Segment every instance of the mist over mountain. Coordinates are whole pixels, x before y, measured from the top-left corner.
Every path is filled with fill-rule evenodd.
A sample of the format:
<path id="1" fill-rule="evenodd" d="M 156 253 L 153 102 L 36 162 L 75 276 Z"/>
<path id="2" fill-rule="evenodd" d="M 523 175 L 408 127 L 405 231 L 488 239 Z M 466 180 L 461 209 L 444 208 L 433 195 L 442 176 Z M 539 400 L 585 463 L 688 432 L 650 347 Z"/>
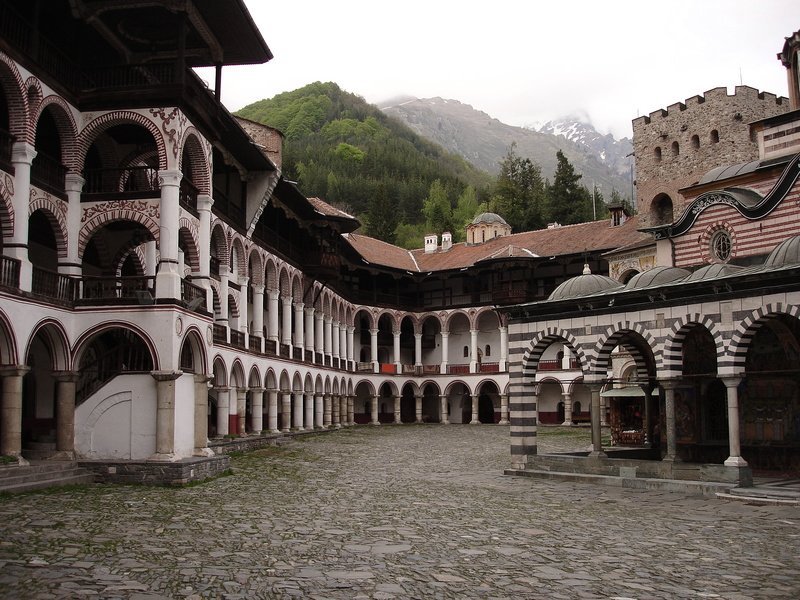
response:
<path id="1" fill-rule="evenodd" d="M 569 117 L 549 122 L 537 129 L 507 125 L 485 113 L 459 101 L 437 97 L 421 99 L 410 96 L 401 96 L 379 103 L 378 107 L 385 113 L 399 119 L 420 135 L 463 157 L 478 168 L 497 175 L 499 166 L 512 144 L 516 144 L 516 155 L 528 158 L 540 165 L 544 176 L 552 179 L 556 164 L 556 153 L 560 149 L 583 177 L 582 183 L 590 189 L 594 182 L 607 200 L 614 188 L 625 197 L 631 196 L 632 143 L 627 137 L 617 141 L 611 134 L 602 135 L 588 122 Z"/>

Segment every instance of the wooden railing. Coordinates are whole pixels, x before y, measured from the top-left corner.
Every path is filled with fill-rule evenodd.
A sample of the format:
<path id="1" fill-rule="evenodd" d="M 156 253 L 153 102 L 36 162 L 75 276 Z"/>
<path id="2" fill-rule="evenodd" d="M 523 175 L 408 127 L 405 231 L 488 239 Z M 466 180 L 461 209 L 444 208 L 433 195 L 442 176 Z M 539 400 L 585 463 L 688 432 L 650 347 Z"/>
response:
<path id="1" fill-rule="evenodd" d="M 495 373 L 499 372 L 499 363 L 479 363 L 479 373 Z"/>
<path id="2" fill-rule="evenodd" d="M 213 328 L 213 340 L 215 344 L 227 344 L 227 329 L 225 325 L 214 323 Z"/>
<path id="3" fill-rule="evenodd" d="M 32 269 L 32 293 L 63 302 L 73 302 L 78 296 L 78 285 L 79 279 L 53 271 L 48 270 L 33 266 Z"/>
<path id="4" fill-rule="evenodd" d="M 470 370 L 469 368 L 469 364 L 452 364 L 448 366 L 448 374 L 458 375 L 469 374 Z"/>
<path id="5" fill-rule="evenodd" d="M 95 303 L 99 301 L 129 301 L 145 305 L 154 303 L 154 277 L 142 276 L 107 277 L 87 277 L 82 277 L 82 291 L 79 298 Z"/>
<path id="6" fill-rule="evenodd" d="M 179 189 L 179 204 L 195 216 L 199 216 L 197 205 L 197 202 L 199 191 L 185 176 L 181 181 Z"/>
<path id="7" fill-rule="evenodd" d="M 230 333 L 230 344 L 235 347 L 242 349 L 246 349 L 245 342 L 245 334 L 242 332 L 231 328 Z"/>
<path id="8" fill-rule="evenodd" d="M 206 307 L 206 290 L 203 288 L 192 283 L 186 279 L 181 279 L 181 297 L 189 309 L 195 311 L 205 311 Z"/>
<path id="9" fill-rule="evenodd" d="M 85 169 L 83 175 L 85 182 L 82 195 L 82 200 L 91 201 L 96 200 L 92 196 L 99 194 L 129 198 L 143 198 L 158 197 L 160 193 L 160 186 L 158 176 L 158 169 L 150 166 L 132 166 L 134 167 L 94 169 Z"/>
<path id="10" fill-rule="evenodd" d="M 0 285 L 15 288 L 19 288 L 20 272 L 20 260 L 0 255 Z"/>
<path id="11" fill-rule="evenodd" d="M 61 198 L 66 199 L 65 187 L 67 168 L 58 159 L 48 156 L 40 151 L 33 160 L 31 167 L 31 183 L 36 186 Z"/>

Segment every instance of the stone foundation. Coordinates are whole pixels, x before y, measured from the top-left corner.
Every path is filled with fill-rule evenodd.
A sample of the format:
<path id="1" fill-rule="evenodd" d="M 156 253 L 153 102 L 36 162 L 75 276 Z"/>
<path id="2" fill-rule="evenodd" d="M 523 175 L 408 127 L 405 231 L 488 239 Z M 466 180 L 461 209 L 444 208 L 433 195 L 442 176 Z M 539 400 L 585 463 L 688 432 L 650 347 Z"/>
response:
<path id="1" fill-rule="evenodd" d="M 209 457 L 192 457 L 173 462 L 145 461 L 83 460 L 79 461 L 80 466 L 94 473 L 97 482 L 112 483 L 178 486 L 207 479 L 222 474 L 230 468 L 230 459 L 227 455 Z"/>

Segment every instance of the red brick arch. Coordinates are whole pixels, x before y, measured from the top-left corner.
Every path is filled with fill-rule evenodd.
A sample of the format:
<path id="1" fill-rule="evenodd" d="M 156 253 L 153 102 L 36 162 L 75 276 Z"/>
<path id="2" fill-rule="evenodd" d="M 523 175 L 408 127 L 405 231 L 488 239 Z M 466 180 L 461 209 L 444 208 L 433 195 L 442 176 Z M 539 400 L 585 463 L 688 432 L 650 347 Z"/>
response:
<path id="1" fill-rule="evenodd" d="M 82 170 L 84 165 L 87 153 L 93 142 L 100 133 L 113 126 L 132 123 L 142 126 L 150 132 L 158 150 L 158 169 L 163 170 L 168 168 L 167 154 L 164 139 L 157 125 L 144 115 L 130 111 L 113 111 L 102 115 L 93 120 L 83 129 L 78 137 L 76 152 L 76 170 Z"/>
<path id="2" fill-rule="evenodd" d="M 50 95 L 43 99 L 35 112 L 31 110 L 31 125 L 30 130 L 33 137 L 28 140 L 31 144 L 35 144 L 36 126 L 44 111 L 48 108 L 53 108 L 52 112 L 60 138 L 61 150 L 61 162 L 73 171 L 77 171 L 75 163 L 76 159 L 77 127 L 70 107 L 64 99 L 55 95 Z"/>
<path id="3" fill-rule="evenodd" d="M 31 189 L 31 196 L 29 204 L 28 217 L 38 210 L 44 214 L 52 227 L 56 242 L 57 250 L 57 256 L 62 259 L 67 257 L 67 239 L 66 208 L 61 200 L 53 198 L 50 194 L 46 193 L 39 194 L 36 190 Z"/>
<path id="4" fill-rule="evenodd" d="M 9 112 L 9 125 L 10 133 L 20 140 L 24 140 L 30 137 L 28 132 L 29 124 L 29 111 L 26 98 L 26 87 L 14 61 L 4 53 L 0 51 L 0 86 L 4 92 Z"/>
<path id="5" fill-rule="evenodd" d="M 179 166 L 185 177 L 189 179 L 198 190 L 200 194 L 211 195 L 211 167 L 203 147 L 203 139 L 194 127 L 188 127 L 184 134 L 180 144 L 181 149 Z M 186 173 L 184 170 L 183 160 L 184 150 L 189 154 L 193 168 L 191 173 Z"/>
<path id="6" fill-rule="evenodd" d="M 115 221 L 132 221 L 142 224 L 150 233 L 158 245 L 160 240 L 159 229 L 159 206 L 151 204 L 146 201 L 111 201 L 91 206 L 82 210 L 82 224 L 78 244 L 78 255 L 82 257 L 87 244 L 93 235 L 106 224 Z"/>
<path id="7" fill-rule="evenodd" d="M 4 172 L 0 172 L 0 234 L 4 239 L 13 237 L 14 228 L 15 214 L 12 201 L 14 192 L 14 178 L 9 174 Z"/>

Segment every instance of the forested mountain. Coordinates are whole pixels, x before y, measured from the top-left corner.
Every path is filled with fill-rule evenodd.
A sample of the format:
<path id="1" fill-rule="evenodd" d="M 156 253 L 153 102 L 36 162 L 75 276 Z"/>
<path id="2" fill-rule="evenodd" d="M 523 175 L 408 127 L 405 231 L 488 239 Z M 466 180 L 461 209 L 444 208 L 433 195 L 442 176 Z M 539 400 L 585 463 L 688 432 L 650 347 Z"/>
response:
<path id="1" fill-rule="evenodd" d="M 610 135 L 602 136 L 589 124 L 574 120 L 563 120 L 551 122 L 538 130 L 508 125 L 473 107 L 455 100 L 436 98 L 421 99 L 406 96 L 382 102 L 378 105 L 386 114 L 396 117 L 422 136 L 463 157 L 479 168 L 493 174 L 498 174 L 502 160 L 512 144 L 516 144 L 516 153 L 541 167 L 542 176 L 552 180 L 557 168 L 557 152 L 561 151 L 582 176 L 583 184 L 591 188 L 593 182 L 608 199 L 613 189 L 625 196 L 630 196 L 630 170 L 632 146 L 629 139 L 616 140 Z"/>
<path id="2" fill-rule="evenodd" d="M 317 196 L 358 217 L 366 225 L 367 233 L 385 240 L 405 244 L 420 243 L 415 240 L 395 239 L 397 224 L 417 225 L 419 230 L 424 225 L 423 204 L 433 183 L 438 180 L 453 206 L 468 187 L 476 190 L 479 199 L 491 182 L 491 178 L 459 157 L 426 140 L 395 119 L 389 117 L 357 95 L 343 91 L 335 83 L 316 83 L 248 105 L 239 111 L 238 115 L 276 128 L 285 134 L 283 170 L 287 177 L 298 182 L 303 193 L 310 197 Z"/>

